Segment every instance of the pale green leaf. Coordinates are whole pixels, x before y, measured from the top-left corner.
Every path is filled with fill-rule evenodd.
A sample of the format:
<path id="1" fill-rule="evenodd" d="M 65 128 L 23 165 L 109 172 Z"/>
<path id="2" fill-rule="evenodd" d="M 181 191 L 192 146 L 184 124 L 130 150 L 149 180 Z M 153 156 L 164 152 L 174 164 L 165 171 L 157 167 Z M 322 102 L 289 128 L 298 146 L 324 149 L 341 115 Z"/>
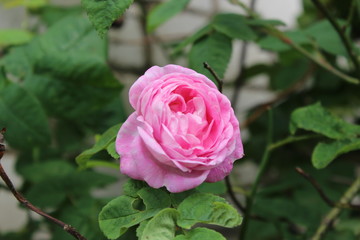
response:
<path id="1" fill-rule="evenodd" d="M 120 128 L 121 124 L 116 124 L 118 125 L 113 126 L 103 133 L 92 148 L 86 150 L 76 157 L 76 161 L 81 167 L 85 167 L 86 164 L 88 160 L 90 160 L 93 155 L 103 150 L 107 149 L 107 148 L 111 143 L 115 141 L 118 132 Z"/>
<path id="2" fill-rule="evenodd" d="M 200 39 L 194 43 L 189 54 L 189 66 L 196 71 L 205 75 L 211 79 L 215 80 L 212 75 L 208 70 L 204 68 L 203 63 L 206 62 L 213 68 L 220 78 L 223 78 L 229 62 L 231 56 L 232 48 L 232 43 L 231 38 L 221 33 L 216 32 Z"/>
<path id="3" fill-rule="evenodd" d="M 20 45 L 30 41 L 32 39 L 33 35 L 31 32 L 25 30 L 15 29 L 0 29 L 0 47 L 2 47 L 14 45 Z"/>
<path id="4" fill-rule="evenodd" d="M 335 139 L 340 139 L 351 138 L 355 137 L 360 134 L 360 126 L 355 125 L 348 123 L 336 116 L 335 116 L 322 107 L 320 103 L 316 103 L 308 106 L 296 109 L 291 115 L 290 126 L 290 131 L 293 135 L 299 128 L 318 133 L 330 138 Z"/>
<path id="5" fill-rule="evenodd" d="M 175 209 L 170 208 L 166 208 L 161 211 L 154 216 L 147 224 L 142 232 L 140 240 L 166 240 L 173 239 L 175 235 L 176 225 L 176 221 L 179 215 L 179 212 Z"/>
<path id="6" fill-rule="evenodd" d="M 227 240 L 221 234 L 211 229 L 205 228 L 196 228 L 191 230 L 184 235 L 179 235 L 174 238 L 174 240 Z"/>
<path id="7" fill-rule="evenodd" d="M 115 159 L 119 159 L 120 156 L 119 155 L 116 151 L 116 143 L 115 141 L 111 143 L 107 146 L 107 148 L 106 149 L 108 153 L 111 157 Z"/>
<path id="8" fill-rule="evenodd" d="M 100 36 L 104 36 L 106 32 L 111 26 L 114 21 L 120 17 L 133 2 L 133 0 L 82 0 L 81 2 L 84 8 L 87 13 L 90 20 Z"/>
<path id="9" fill-rule="evenodd" d="M 153 8 L 150 12 L 147 17 L 147 31 L 150 32 L 154 31 L 156 28 L 183 10 L 189 2 L 191 0 L 169 0 L 165 2 L 164 2 Z"/>
<path id="10" fill-rule="evenodd" d="M 329 164 L 336 158 L 342 154 L 352 151 L 356 150 L 360 150 L 360 139 L 356 138 L 358 139 L 348 139 L 340 140 L 329 143 L 324 143 L 322 142 L 318 143 L 313 152 L 312 157 L 312 163 L 315 168 L 320 169 L 325 167 Z"/>
<path id="11" fill-rule="evenodd" d="M 197 193 L 192 195 L 187 198 L 179 205 L 178 210 L 180 213 L 180 217 L 177 222 L 178 226 L 182 227 L 186 229 L 190 229 L 194 224 L 199 223 L 204 223 L 213 224 L 225 227 L 234 227 L 240 225 L 242 221 L 242 218 L 237 211 L 237 210 L 230 205 L 223 198 L 211 194 L 203 193 Z"/>
<path id="12" fill-rule="evenodd" d="M 143 221 L 152 217 L 157 214 L 161 210 L 170 206 L 170 198 L 168 194 L 163 191 L 158 189 L 147 188 L 143 188 L 137 192 L 138 197 L 136 198 L 124 195 L 117 198 L 109 202 L 102 210 L 99 215 L 99 221 L 100 227 L 103 232 L 107 238 L 111 239 L 115 239 L 119 237 L 126 232 L 129 227 L 136 225 Z M 141 206 L 141 200 L 143 202 L 145 210 Z"/>

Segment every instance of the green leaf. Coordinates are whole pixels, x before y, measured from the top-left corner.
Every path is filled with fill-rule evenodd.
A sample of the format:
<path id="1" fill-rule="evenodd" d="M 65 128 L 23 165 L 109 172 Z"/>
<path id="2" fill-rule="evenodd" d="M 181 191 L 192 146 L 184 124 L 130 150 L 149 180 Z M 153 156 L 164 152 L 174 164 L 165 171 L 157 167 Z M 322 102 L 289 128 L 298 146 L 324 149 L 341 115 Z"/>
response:
<path id="1" fill-rule="evenodd" d="M 124 195 L 117 198 L 109 202 L 102 210 L 99 215 L 99 221 L 100 227 L 103 232 L 107 238 L 111 239 L 115 239 L 119 237 L 126 232 L 129 227 L 136 225 L 143 221 L 152 217 L 165 208 L 170 207 L 170 198 L 168 194 L 163 191 L 159 189 L 143 188 L 137 192 L 138 197 L 136 198 Z M 145 209 L 138 209 L 139 200 L 144 202 Z"/>
<path id="2" fill-rule="evenodd" d="M 35 97 L 23 88 L 15 84 L 10 84 L 0 90 L 0 126 L 7 128 L 6 139 L 12 147 L 23 149 L 31 149 L 36 146 L 47 146 L 51 141 L 50 130 L 46 116 L 41 105 Z"/>
<path id="3" fill-rule="evenodd" d="M 330 22 L 326 20 L 322 20 L 322 21 L 317 22 L 306 29 L 304 31 L 309 37 L 314 39 L 316 41 L 318 46 L 328 52 L 336 55 L 340 55 L 347 56 L 347 52 L 338 34 L 330 23 Z M 341 26 L 345 22 L 343 21 L 338 21 Z"/>
<path id="4" fill-rule="evenodd" d="M 0 47 L 3 47 L 13 45 L 20 45 L 30 41 L 32 39 L 33 35 L 32 33 L 25 30 L 15 29 L 0 29 Z"/>
<path id="5" fill-rule="evenodd" d="M 272 26 L 285 26 L 287 25 L 283 22 L 279 20 L 275 19 L 246 19 L 246 22 L 248 25 L 255 26 L 265 27 L 269 25 Z"/>
<path id="6" fill-rule="evenodd" d="M 198 187 L 196 189 L 200 192 L 216 194 L 222 194 L 226 193 L 227 189 L 225 184 L 224 181 L 220 181 L 213 183 L 209 183 L 205 182 Z"/>
<path id="7" fill-rule="evenodd" d="M 320 103 L 316 103 L 308 106 L 296 109 L 291 115 L 290 126 L 290 130 L 291 134 L 295 134 L 296 130 L 300 128 L 303 129 L 321 134 L 329 138 L 336 139 L 342 139 L 351 138 L 355 137 L 360 134 L 360 126 L 355 125 L 348 123 L 341 119 L 333 115 L 322 107 Z"/>
<path id="8" fill-rule="evenodd" d="M 35 12 L 35 14 L 38 14 L 43 22 L 50 26 L 54 24 L 60 20 L 71 15 L 78 15 L 82 14 L 83 10 L 82 10 L 81 6 L 75 5 L 76 6 L 65 7 L 59 6 L 49 5 L 40 9 L 39 11 Z"/>
<path id="9" fill-rule="evenodd" d="M 225 227 L 234 227 L 240 225 L 242 221 L 242 218 L 237 211 L 222 198 L 211 194 L 203 193 L 197 193 L 192 195 L 187 198 L 179 205 L 178 210 L 180 213 L 180 217 L 178 220 L 178 226 L 182 227 L 186 229 L 190 229 L 194 224 L 199 223 L 204 223 L 213 224 Z"/>
<path id="10" fill-rule="evenodd" d="M 210 240 L 226 240 L 221 234 L 211 229 L 205 228 L 195 228 L 186 233 L 186 235 L 179 235 L 174 238 L 174 240 L 198 240 L 203 239 Z"/>
<path id="11" fill-rule="evenodd" d="M 177 54 L 181 51 L 188 45 L 195 42 L 196 41 L 201 38 L 210 33 L 213 29 L 214 28 L 210 25 L 206 25 L 206 26 L 202 28 L 184 40 L 173 49 L 173 51 L 172 55 L 176 55 Z"/>
<path id="12" fill-rule="evenodd" d="M 98 167 L 105 167 L 115 169 L 119 169 L 119 163 L 111 162 L 103 160 L 88 160 L 82 168 L 83 169 Z"/>
<path id="13" fill-rule="evenodd" d="M 80 166 L 81 167 L 85 167 L 88 160 L 90 160 L 93 155 L 103 150 L 107 149 L 107 148 L 111 143 L 115 141 L 118 132 L 120 128 L 121 124 L 116 124 L 118 125 L 113 126 L 103 133 L 99 138 L 93 147 L 83 152 L 78 156 L 76 157 L 76 161 Z"/>
<path id="14" fill-rule="evenodd" d="M 242 40 L 249 41 L 255 40 L 258 37 L 255 33 L 248 25 L 245 17 L 241 15 L 237 14 L 233 14 L 229 13 L 230 14 L 220 14 L 216 15 L 213 21 L 213 25 L 216 30 L 228 36 L 228 37 Z"/>
<path id="15" fill-rule="evenodd" d="M 133 197 L 137 197 L 138 195 L 138 191 L 145 187 L 148 187 L 148 185 L 143 181 L 131 179 L 127 180 L 123 186 L 123 191 L 125 195 Z"/>
<path id="16" fill-rule="evenodd" d="M 37 9 L 42 7 L 48 4 L 48 0 L 11 0 L 1 0 L 0 2 L 3 2 L 5 7 L 11 8 L 14 7 L 23 6 L 27 8 L 33 9 Z"/>
<path id="17" fill-rule="evenodd" d="M 111 157 L 115 159 L 119 159 L 120 157 L 120 155 L 116 152 L 116 148 L 115 145 L 116 145 L 115 141 L 111 143 L 107 146 L 107 148 L 106 149 L 108 153 Z"/>
<path id="18" fill-rule="evenodd" d="M 147 224 L 150 220 L 144 220 L 146 221 L 142 221 L 139 225 L 136 230 L 136 235 L 138 238 L 139 239 L 140 239 Z"/>
<path id="19" fill-rule="evenodd" d="M 198 193 L 198 190 L 194 189 L 190 189 L 192 190 L 185 191 L 178 193 L 171 193 L 170 195 L 172 204 L 176 209 L 179 206 L 182 201 L 191 195 L 195 193 Z"/>
<path id="20" fill-rule="evenodd" d="M 49 178 L 54 177 L 64 177 L 71 173 L 75 171 L 75 168 L 69 163 L 63 160 L 52 160 L 48 161 L 39 163 L 35 163 L 24 167 L 19 170 L 23 177 L 27 180 L 32 182 L 33 183 L 38 183 L 42 181 L 45 181 Z"/>
<path id="21" fill-rule="evenodd" d="M 312 157 L 312 163 L 315 168 L 320 169 L 325 167 L 329 164 L 337 157 L 342 154 L 352 151 L 360 149 L 360 139 L 356 138 L 358 139 L 348 139 L 340 140 L 329 143 L 321 143 L 323 142 L 318 143 L 313 152 Z"/>
<path id="22" fill-rule="evenodd" d="M 159 26 L 183 10 L 189 2 L 191 0 L 169 0 L 158 5 L 151 10 L 147 17 L 147 30 L 148 32 L 152 32 Z"/>
<path id="23" fill-rule="evenodd" d="M 147 224 L 142 232 L 140 240 L 164 240 L 173 239 L 175 235 L 176 223 L 176 221 L 179 215 L 179 212 L 175 209 L 170 208 L 166 208 L 161 211 L 154 216 Z"/>
<path id="24" fill-rule="evenodd" d="M 232 48 L 232 42 L 230 38 L 225 35 L 221 33 L 216 32 L 200 39 L 194 43 L 189 54 L 189 66 L 196 71 L 205 75 L 209 78 L 214 80 L 214 78 L 208 70 L 204 68 L 203 63 L 206 62 L 213 68 L 220 78 L 223 78 L 228 64 L 231 56 Z"/>
<path id="25" fill-rule="evenodd" d="M 81 2 L 84 8 L 87 13 L 90 20 L 100 36 L 104 36 L 106 32 L 111 26 L 114 21 L 120 17 L 133 2 L 133 0 L 82 0 Z"/>

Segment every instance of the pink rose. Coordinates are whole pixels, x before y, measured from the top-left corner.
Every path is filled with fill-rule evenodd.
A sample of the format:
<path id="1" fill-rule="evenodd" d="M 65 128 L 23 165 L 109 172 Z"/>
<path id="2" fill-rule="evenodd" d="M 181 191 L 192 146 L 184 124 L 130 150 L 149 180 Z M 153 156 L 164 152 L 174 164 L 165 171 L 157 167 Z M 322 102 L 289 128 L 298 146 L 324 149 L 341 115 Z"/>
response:
<path id="1" fill-rule="evenodd" d="M 116 141 L 116 149 L 121 158 L 120 171 L 134 179 L 146 181 L 151 187 L 158 188 L 164 186 L 171 192 L 180 192 L 194 188 L 204 182 L 215 182 L 221 180 L 231 172 L 233 166 L 233 162 L 243 156 L 243 147 L 241 142 L 239 125 L 228 98 L 219 92 L 215 84 L 206 77 L 190 69 L 175 65 L 168 65 L 164 67 L 155 66 L 151 68 L 133 84 L 129 93 L 130 103 L 135 110 L 124 123 L 118 133 Z"/>

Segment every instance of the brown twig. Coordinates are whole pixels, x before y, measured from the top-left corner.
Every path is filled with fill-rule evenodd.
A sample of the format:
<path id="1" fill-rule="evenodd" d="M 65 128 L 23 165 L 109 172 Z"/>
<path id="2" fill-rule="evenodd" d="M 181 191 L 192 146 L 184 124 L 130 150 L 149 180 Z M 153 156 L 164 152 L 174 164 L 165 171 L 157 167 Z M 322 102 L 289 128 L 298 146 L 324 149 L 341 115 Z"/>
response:
<path id="1" fill-rule="evenodd" d="M 299 167 L 296 167 L 295 170 L 302 176 L 307 180 L 309 181 L 319 194 L 322 199 L 331 207 L 343 208 L 360 211 L 360 206 L 349 203 L 337 202 L 332 201 L 325 193 L 322 189 L 320 185 L 316 180 L 316 179 Z"/>
<path id="2" fill-rule="evenodd" d="M 30 210 L 40 215 L 61 227 L 67 232 L 75 238 L 79 240 L 86 240 L 86 238 L 81 235 L 75 228 L 49 215 L 33 205 L 16 190 L 13 184 L 3 168 L 1 163 L 1 159 L 5 152 L 4 138 L 3 134 L 4 134 L 6 130 L 4 127 L 0 132 L 0 175 L 3 180 L 16 199 L 24 206 Z"/>
<path id="3" fill-rule="evenodd" d="M 204 69 L 205 67 L 213 76 L 217 82 L 218 84 L 218 89 L 221 93 L 222 92 L 223 86 L 223 80 L 221 80 L 217 74 L 207 62 L 203 62 Z"/>
<path id="4" fill-rule="evenodd" d="M 244 213 L 245 212 L 245 208 L 244 207 L 236 197 L 234 192 L 233 192 L 231 183 L 228 175 L 227 177 L 226 175 L 225 179 L 225 183 L 227 188 L 227 191 L 230 197 L 233 202 L 237 207 L 240 211 Z"/>

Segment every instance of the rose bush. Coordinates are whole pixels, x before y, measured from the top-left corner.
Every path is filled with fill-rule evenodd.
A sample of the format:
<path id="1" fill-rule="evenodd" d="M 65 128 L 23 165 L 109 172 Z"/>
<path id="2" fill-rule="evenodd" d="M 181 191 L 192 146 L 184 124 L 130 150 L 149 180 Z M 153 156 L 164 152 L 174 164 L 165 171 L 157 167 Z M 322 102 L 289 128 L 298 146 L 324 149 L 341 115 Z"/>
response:
<path id="1" fill-rule="evenodd" d="M 175 65 L 168 65 L 164 67 L 154 66 L 148 70 L 134 83 L 129 92 L 130 103 L 135 110 L 129 117 L 119 130 L 116 141 L 116 149 L 120 156 L 120 168 L 121 172 L 135 179 L 146 181 L 151 187 L 158 188 L 164 186 L 171 192 L 181 192 L 195 187 L 204 182 L 215 182 L 221 180 L 231 172 L 233 166 L 233 162 L 243 156 L 243 148 L 240 136 L 239 124 L 229 101 L 226 96 L 219 92 L 215 84 L 206 77 L 190 69 Z"/>

